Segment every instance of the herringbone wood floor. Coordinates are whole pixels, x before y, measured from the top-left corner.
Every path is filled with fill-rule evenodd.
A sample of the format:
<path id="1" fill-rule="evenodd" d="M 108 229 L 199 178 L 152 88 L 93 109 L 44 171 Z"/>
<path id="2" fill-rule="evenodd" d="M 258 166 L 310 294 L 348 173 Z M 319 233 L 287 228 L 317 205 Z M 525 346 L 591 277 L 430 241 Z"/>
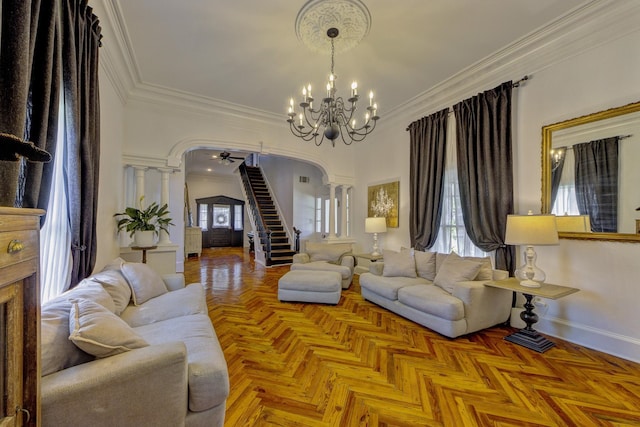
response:
<path id="1" fill-rule="evenodd" d="M 230 373 L 231 391 L 227 404 L 225 426 L 597 426 L 640 426 L 640 365 L 556 339 L 557 346 L 542 355 L 501 339 L 513 329 L 497 327 L 454 340 L 448 339 L 362 299 L 357 279 L 336 306 L 314 304 L 280 303 L 277 299 L 277 280 L 288 270 L 288 266 L 267 269 L 255 264 L 247 252 L 241 249 L 220 248 L 205 250 L 201 258 L 191 258 L 185 263 L 187 281 L 200 281 L 205 285 L 210 316 L 224 350 Z"/>

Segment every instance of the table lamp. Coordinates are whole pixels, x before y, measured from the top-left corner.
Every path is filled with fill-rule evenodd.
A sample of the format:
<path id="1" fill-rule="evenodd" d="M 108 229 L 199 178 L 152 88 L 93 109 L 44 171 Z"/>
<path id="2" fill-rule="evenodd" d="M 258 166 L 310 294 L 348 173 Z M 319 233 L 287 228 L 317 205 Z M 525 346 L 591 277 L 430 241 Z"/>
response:
<path id="1" fill-rule="evenodd" d="M 507 219 L 506 230 L 505 243 L 511 245 L 526 245 L 526 249 L 524 253 L 524 264 L 515 271 L 515 276 L 519 279 L 521 286 L 532 287 L 540 287 L 546 278 L 546 274 L 539 268 L 535 264 L 537 256 L 533 246 L 550 245 L 558 245 L 558 235 L 555 215 L 533 215 L 530 210 L 528 215 L 508 215 Z"/>
<path id="2" fill-rule="evenodd" d="M 365 233 L 373 233 L 373 250 L 372 255 L 377 256 L 381 255 L 378 245 L 377 236 L 378 233 L 383 233 L 387 231 L 386 222 L 386 217 L 367 217 L 365 223 Z"/>

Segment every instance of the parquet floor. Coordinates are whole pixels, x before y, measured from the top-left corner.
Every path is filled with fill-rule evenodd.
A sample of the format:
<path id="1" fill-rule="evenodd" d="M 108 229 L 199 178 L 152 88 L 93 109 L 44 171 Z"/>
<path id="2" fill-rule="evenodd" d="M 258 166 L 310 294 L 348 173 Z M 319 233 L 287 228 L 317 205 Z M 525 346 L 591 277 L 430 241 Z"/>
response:
<path id="1" fill-rule="evenodd" d="M 205 249 L 201 259 L 191 258 L 186 262 L 187 281 L 201 281 L 206 288 L 210 316 L 224 350 L 230 373 L 231 392 L 227 402 L 226 426 L 622 426 L 640 426 L 640 365 L 556 339 L 557 346 L 543 355 L 502 340 L 511 328 L 497 327 L 452 341 L 362 299 L 357 278 L 336 306 L 278 302 L 276 281 L 288 270 L 288 266 L 267 269 L 254 264 L 248 253 L 238 249 Z"/>

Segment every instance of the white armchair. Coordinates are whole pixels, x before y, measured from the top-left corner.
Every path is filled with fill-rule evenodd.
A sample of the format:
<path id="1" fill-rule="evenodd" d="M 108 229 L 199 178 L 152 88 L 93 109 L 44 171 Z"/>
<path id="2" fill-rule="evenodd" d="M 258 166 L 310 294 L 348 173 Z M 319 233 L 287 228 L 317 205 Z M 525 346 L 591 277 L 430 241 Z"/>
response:
<path id="1" fill-rule="evenodd" d="M 326 271 L 334 271 L 341 274 L 343 289 L 348 289 L 352 281 L 355 263 L 355 259 L 351 253 L 352 249 L 350 243 L 342 243 L 334 244 L 307 242 L 306 244 L 305 251 L 294 255 L 291 270 Z"/>

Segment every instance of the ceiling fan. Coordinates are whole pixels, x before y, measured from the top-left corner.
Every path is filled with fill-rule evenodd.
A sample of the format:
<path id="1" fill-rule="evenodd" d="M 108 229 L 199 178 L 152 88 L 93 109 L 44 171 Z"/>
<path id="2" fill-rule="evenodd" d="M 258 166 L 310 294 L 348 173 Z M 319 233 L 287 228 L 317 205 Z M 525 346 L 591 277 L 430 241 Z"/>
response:
<path id="1" fill-rule="evenodd" d="M 227 152 L 228 151 L 224 151 L 220 153 L 219 158 L 219 163 L 226 165 L 228 165 L 235 162 L 235 160 L 244 160 L 244 158 L 243 157 L 239 157 L 231 156 L 231 153 Z"/>

